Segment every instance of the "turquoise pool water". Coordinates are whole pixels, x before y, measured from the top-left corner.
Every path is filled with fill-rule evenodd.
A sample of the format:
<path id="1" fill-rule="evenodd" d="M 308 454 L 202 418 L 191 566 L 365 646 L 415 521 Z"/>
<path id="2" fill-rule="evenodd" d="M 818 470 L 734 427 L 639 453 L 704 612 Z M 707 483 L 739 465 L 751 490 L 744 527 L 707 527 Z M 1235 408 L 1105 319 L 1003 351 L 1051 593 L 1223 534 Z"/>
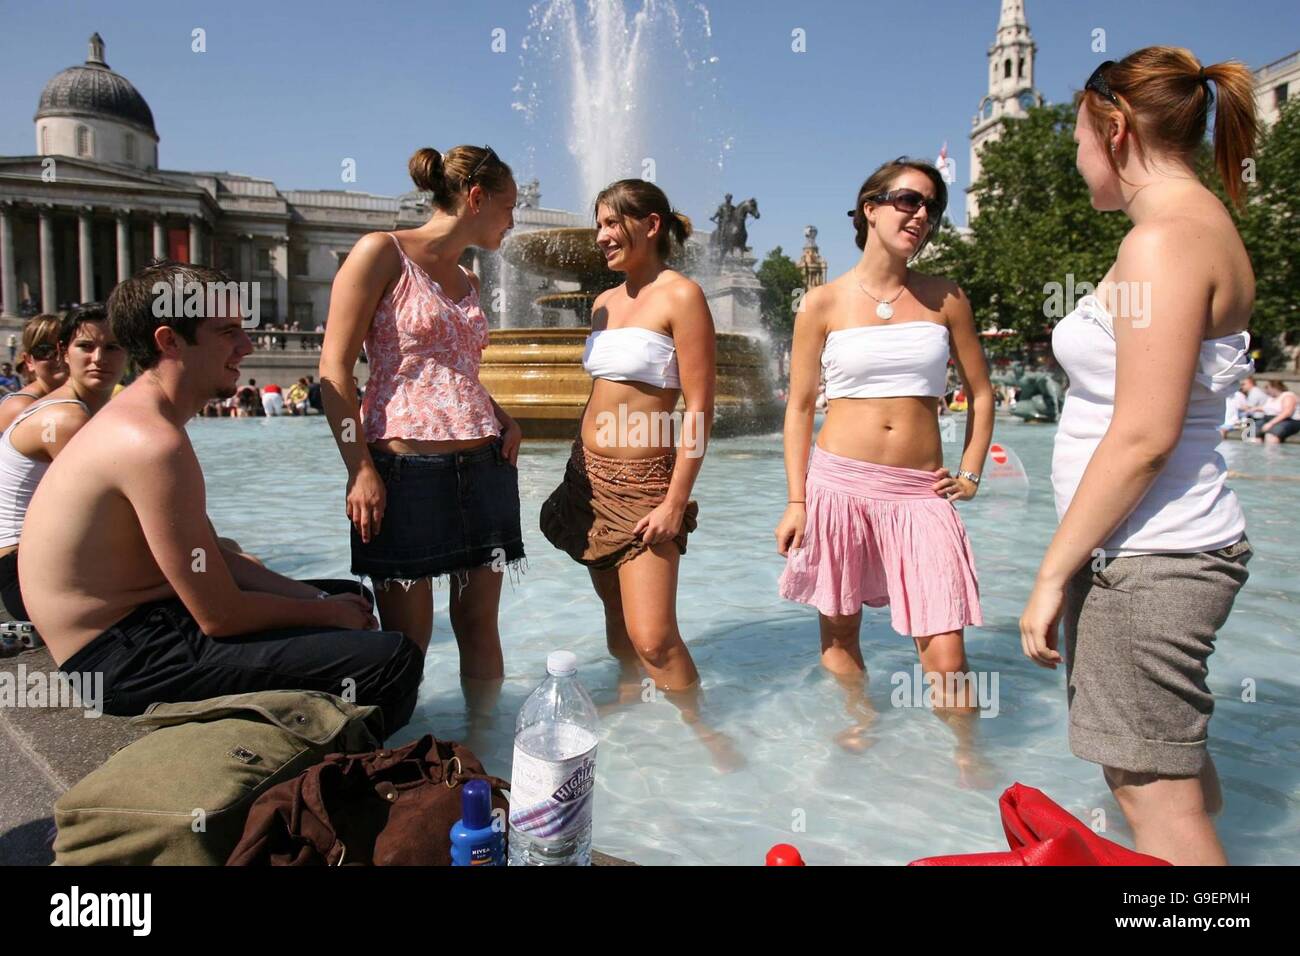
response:
<path id="1" fill-rule="evenodd" d="M 1126 844 L 1131 838 L 1097 768 L 1068 753 L 1064 672 L 1042 671 L 1021 657 L 1017 620 L 1039 559 L 1056 524 L 1048 475 L 1053 429 L 999 418 L 995 438 L 1019 454 L 1029 475 L 1028 490 L 994 482 L 962 510 L 976 553 L 986 626 L 966 632 L 972 667 L 997 680 L 997 717 L 974 720 L 975 738 L 959 768 L 953 731 L 926 709 L 891 705 L 916 663 L 913 644 L 890 629 L 887 609 L 865 610 L 862 641 L 871 675 L 868 705 L 849 706 L 846 691 L 819 669 L 816 612 L 777 598 L 776 582 L 784 561 L 775 554 L 772 531 L 786 500 L 779 434 L 722 440 L 711 445 L 697 488 L 701 522 L 683 562 L 678 617 L 702 675 L 707 723 L 732 741 L 745 766 L 724 774 L 670 702 L 628 703 L 604 717 L 599 753 L 594 842 L 600 849 L 641 863 L 756 864 L 774 842 L 794 842 L 810 864 L 893 864 L 942 853 L 1005 849 L 996 799 L 1012 781 L 1039 787 L 1068 809 Z M 1300 661 L 1297 584 L 1300 560 L 1300 448 L 1244 445 L 1234 441 L 1220 446 L 1231 467 L 1247 476 L 1235 480 L 1256 552 L 1249 580 L 1211 658 L 1210 685 L 1217 698 L 1210 743 L 1226 793 L 1219 829 L 1232 863 L 1251 864 L 1300 862 Z M 471 742 L 492 773 L 509 776 L 514 716 L 543 674 L 548 650 L 565 647 L 578 653 L 581 677 L 600 703 L 615 697 L 617 669 L 605 651 L 601 610 L 584 569 L 550 547 L 535 528 L 538 509 L 563 472 L 567 444 L 526 444 L 520 459 L 528 569 L 517 585 L 506 584 L 500 616 L 508 675 L 499 699 L 471 724 L 457 674 L 457 657 L 446 616 L 447 586 L 436 589 L 437 618 L 418 710 L 403 739 L 426 732 Z M 348 576 L 343 468 L 323 417 L 195 421 L 189 428 L 207 475 L 209 511 L 217 528 L 292 577 Z M 865 706 L 877 714 L 868 731 L 842 736 L 861 721 Z M 948 465 L 955 466 L 961 448 L 947 444 Z"/>

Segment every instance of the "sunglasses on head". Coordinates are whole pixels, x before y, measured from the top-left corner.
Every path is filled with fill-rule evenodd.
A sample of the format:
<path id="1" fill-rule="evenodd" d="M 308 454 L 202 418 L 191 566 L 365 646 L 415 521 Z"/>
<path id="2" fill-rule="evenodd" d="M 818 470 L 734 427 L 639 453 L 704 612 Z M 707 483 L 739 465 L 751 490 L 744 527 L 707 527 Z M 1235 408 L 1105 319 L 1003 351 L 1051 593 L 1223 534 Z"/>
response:
<path id="1" fill-rule="evenodd" d="M 889 205 L 906 214 L 911 215 L 916 213 L 922 206 L 926 209 L 929 219 L 937 225 L 938 217 L 943 213 L 943 207 L 938 199 L 928 198 L 918 191 L 910 189 L 896 189 L 870 197 L 866 201 Z"/>
<path id="2" fill-rule="evenodd" d="M 39 361 L 47 361 L 53 358 L 57 355 L 57 345 L 47 342 L 43 342 L 34 345 L 29 352 L 32 359 Z"/>
<path id="3" fill-rule="evenodd" d="M 1110 88 L 1105 78 L 1105 74 L 1116 61 L 1108 60 L 1100 64 L 1093 72 L 1084 86 L 1085 91 L 1091 91 L 1096 93 L 1111 102 L 1116 107 L 1120 106 L 1119 100 Z"/>

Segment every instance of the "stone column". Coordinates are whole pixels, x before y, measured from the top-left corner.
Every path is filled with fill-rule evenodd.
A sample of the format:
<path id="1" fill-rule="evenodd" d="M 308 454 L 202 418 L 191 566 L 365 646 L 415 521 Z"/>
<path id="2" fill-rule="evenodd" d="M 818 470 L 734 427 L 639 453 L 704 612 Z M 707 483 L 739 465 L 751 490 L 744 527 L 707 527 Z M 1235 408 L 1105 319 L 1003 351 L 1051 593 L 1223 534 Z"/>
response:
<path id="1" fill-rule="evenodd" d="M 200 244 L 201 236 L 199 219 L 191 218 L 189 222 L 189 262 L 192 264 L 201 264 L 202 260 L 200 250 Z"/>
<path id="2" fill-rule="evenodd" d="M 54 313 L 57 309 L 57 293 L 54 251 L 53 207 L 47 203 L 38 207 L 39 226 L 40 275 L 41 297 L 41 311 L 45 313 Z"/>
<path id="3" fill-rule="evenodd" d="M 19 308 L 18 281 L 16 273 L 13 234 L 13 226 L 11 216 L 15 207 L 11 201 L 0 202 L 0 286 L 3 292 L 3 299 L 0 314 L 16 316 Z"/>
<path id="4" fill-rule="evenodd" d="M 167 246 L 165 226 L 162 217 L 154 219 L 152 226 L 152 233 L 153 255 L 155 259 L 162 259 L 167 257 Z"/>
<path id="5" fill-rule="evenodd" d="M 94 269 L 92 232 L 93 220 L 93 206 L 82 206 L 78 212 L 78 250 L 80 289 L 80 301 L 84 303 L 95 301 L 94 285 Z"/>
<path id="6" fill-rule="evenodd" d="M 238 236 L 239 273 L 237 277 L 240 281 L 250 282 L 254 280 L 255 253 L 252 234 L 245 233 Z"/>
<path id="7" fill-rule="evenodd" d="M 277 314 L 275 321 L 282 325 L 287 324 L 289 315 L 288 256 L 288 245 L 289 237 L 285 235 L 275 237 L 275 244 L 272 250 L 272 267 L 275 275 L 276 291 L 276 306 Z"/>
<path id="8" fill-rule="evenodd" d="M 116 247 L 117 269 L 117 281 L 121 282 L 131 276 L 129 214 L 127 210 L 117 210 L 115 214 L 116 218 Z"/>

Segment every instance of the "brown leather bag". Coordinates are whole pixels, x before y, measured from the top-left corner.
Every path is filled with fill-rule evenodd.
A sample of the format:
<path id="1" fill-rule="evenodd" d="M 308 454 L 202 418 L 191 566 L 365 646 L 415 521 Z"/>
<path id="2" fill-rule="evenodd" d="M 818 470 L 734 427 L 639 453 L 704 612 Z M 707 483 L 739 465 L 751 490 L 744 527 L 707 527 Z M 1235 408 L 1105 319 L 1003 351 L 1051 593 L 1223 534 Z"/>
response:
<path id="1" fill-rule="evenodd" d="M 295 778 L 267 790 L 251 807 L 242 836 L 226 865 L 450 865 L 450 829 L 461 816 L 461 784 L 470 779 L 485 779 L 492 787 L 493 816 L 504 824 L 508 816 L 507 781 L 486 774 L 480 760 L 464 746 L 427 735 L 402 747 L 361 754 L 333 754 Z"/>

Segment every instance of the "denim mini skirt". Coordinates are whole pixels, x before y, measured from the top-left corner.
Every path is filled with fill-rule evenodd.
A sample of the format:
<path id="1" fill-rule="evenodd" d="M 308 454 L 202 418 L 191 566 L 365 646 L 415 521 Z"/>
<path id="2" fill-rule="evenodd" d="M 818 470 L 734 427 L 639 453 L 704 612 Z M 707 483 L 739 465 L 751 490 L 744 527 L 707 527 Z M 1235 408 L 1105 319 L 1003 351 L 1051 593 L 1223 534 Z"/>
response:
<path id="1" fill-rule="evenodd" d="M 504 456 L 500 436 L 490 443 L 467 451 L 433 455 L 400 455 L 371 450 L 372 459 L 386 490 L 386 502 L 379 532 L 364 544 L 354 524 L 350 525 L 352 574 L 367 575 L 381 588 L 393 581 L 409 584 L 417 580 L 444 575 L 459 575 L 485 565 L 501 571 L 517 567 L 524 558 L 517 470 Z"/>

